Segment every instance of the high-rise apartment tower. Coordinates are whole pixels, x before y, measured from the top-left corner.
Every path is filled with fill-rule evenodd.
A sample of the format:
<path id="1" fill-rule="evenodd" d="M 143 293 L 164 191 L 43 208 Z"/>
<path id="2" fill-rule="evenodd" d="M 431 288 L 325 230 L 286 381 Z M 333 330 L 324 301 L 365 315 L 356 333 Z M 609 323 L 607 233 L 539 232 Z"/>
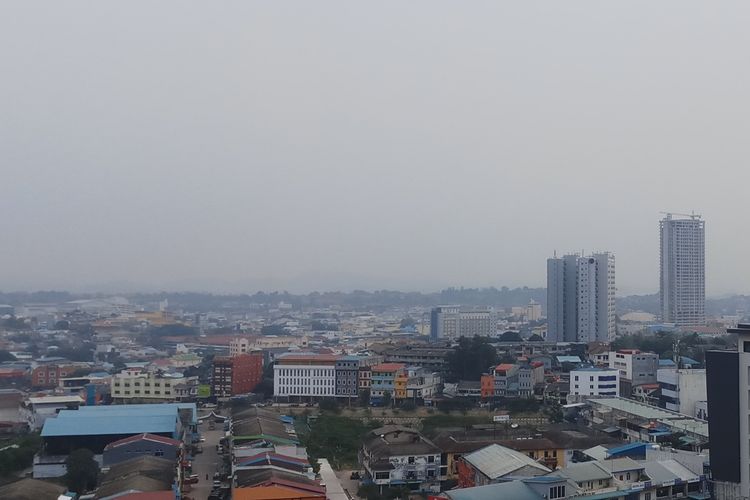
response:
<path id="1" fill-rule="evenodd" d="M 547 340 L 559 342 L 584 342 L 599 341 L 608 342 L 615 337 L 615 263 L 614 255 L 607 252 L 586 256 L 566 255 L 561 258 L 554 257 L 547 260 L 547 311 L 548 327 Z"/>
<path id="2" fill-rule="evenodd" d="M 668 214 L 660 222 L 660 297 L 662 321 L 680 326 L 693 326 L 705 324 L 705 222 L 697 215 L 682 216 L 676 219 L 674 214 Z"/>

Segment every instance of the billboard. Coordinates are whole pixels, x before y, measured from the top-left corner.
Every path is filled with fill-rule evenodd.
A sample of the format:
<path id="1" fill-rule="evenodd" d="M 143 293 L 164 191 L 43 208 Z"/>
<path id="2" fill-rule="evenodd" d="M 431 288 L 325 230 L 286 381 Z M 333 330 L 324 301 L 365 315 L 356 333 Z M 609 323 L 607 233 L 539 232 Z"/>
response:
<path id="1" fill-rule="evenodd" d="M 202 384 L 198 386 L 197 391 L 197 397 L 200 398 L 209 398 L 211 395 L 211 389 L 210 385 L 204 384 Z"/>

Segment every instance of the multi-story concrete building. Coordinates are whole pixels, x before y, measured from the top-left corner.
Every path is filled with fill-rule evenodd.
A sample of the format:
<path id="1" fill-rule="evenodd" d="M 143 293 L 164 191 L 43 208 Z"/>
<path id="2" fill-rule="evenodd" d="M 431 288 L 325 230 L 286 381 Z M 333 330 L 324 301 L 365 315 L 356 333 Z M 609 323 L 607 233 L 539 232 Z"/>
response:
<path id="1" fill-rule="evenodd" d="M 454 350 L 449 348 L 405 346 L 385 353 L 385 362 L 392 363 L 402 363 L 411 366 L 419 366 L 431 371 L 444 372 L 447 368 L 447 363 L 448 355 Z"/>
<path id="2" fill-rule="evenodd" d="M 542 318 L 542 306 L 538 303 L 533 300 L 531 300 L 525 309 L 525 316 L 526 320 L 530 322 L 537 321 Z"/>
<path id="3" fill-rule="evenodd" d="M 624 397 L 630 397 L 634 388 L 643 385 L 657 383 L 657 374 L 659 359 L 658 355 L 654 353 L 643 352 L 633 349 L 623 349 L 615 352 L 609 352 L 609 367 L 619 371 L 620 389 L 620 395 Z"/>
<path id="4" fill-rule="evenodd" d="M 555 342 L 578 342 L 611 341 L 615 335 L 615 262 L 614 255 L 607 252 L 587 256 L 571 255 L 550 258 L 547 262 L 548 296 L 547 311 L 548 325 L 547 340 Z"/>
<path id="5" fill-rule="evenodd" d="M 406 377 L 406 365 L 399 363 L 384 363 L 371 367 L 372 379 L 372 383 L 370 389 L 370 400 L 373 405 L 382 404 L 386 398 L 386 393 L 388 393 L 392 399 L 400 396 L 405 397 L 408 377 Z M 397 390 L 403 390 L 403 394 L 397 394 Z"/>
<path id="6" fill-rule="evenodd" d="M 698 215 L 692 215 L 685 218 L 674 218 L 674 214 L 668 214 L 660 222 L 660 297 L 662 321 L 666 323 L 673 323 L 679 326 L 692 326 L 705 324 L 705 223 Z"/>
<path id="7" fill-rule="evenodd" d="M 487 337 L 496 334 L 496 317 L 493 309 L 465 309 L 458 306 L 440 306 L 432 309 L 430 325 L 430 337 L 433 342 L 443 339 L 455 339 L 462 336 L 466 337 L 481 336 Z"/>
<path id="8" fill-rule="evenodd" d="M 263 354 L 260 350 L 246 353 L 228 357 L 218 356 L 214 358 L 212 378 L 212 394 L 217 397 L 228 397 L 252 392 L 263 379 Z"/>
<path id="9" fill-rule="evenodd" d="M 570 387 L 568 395 L 568 402 L 573 403 L 579 402 L 583 399 L 594 396 L 607 397 L 614 397 L 618 395 L 619 379 L 619 371 L 614 369 L 605 369 L 594 367 L 589 367 L 570 371 Z"/>
<path id="10" fill-rule="evenodd" d="M 288 354 L 277 357 L 274 366 L 274 397 L 302 397 L 310 399 L 336 396 L 336 363 L 339 356 L 323 354 Z"/>
<path id="11" fill-rule="evenodd" d="M 737 351 L 706 351 L 706 365 L 708 412 L 711 417 L 708 422 L 711 450 L 711 466 L 713 490 L 713 499 L 726 500 L 741 498 L 750 498 L 750 324 L 738 324 L 737 328 L 728 329 L 729 333 L 737 334 Z"/>
<path id="12" fill-rule="evenodd" d="M 335 365 L 336 396 L 354 398 L 358 397 L 359 379 L 359 358 L 355 356 L 343 356 L 336 360 Z"/>
<path id="13" fill-rule="evenodd" d="M 88 368 L 88 363 L 76 362 L 69 361 L 62 358 L 48 358 L 35 361 L 37 365 L 32 371 L 32 377 L 31 384 L 33 388 L 52 388 L 57 387 L 59 380 L 70 376 L 79 368 Z"/>
<path id="14" fill-rule="evenodd" d="M 405 399 L 417 402 L 428 400 L 439 395 L 442 380 L 440 375 L 436 372 L 431 372 L 422 367 L 410 366 L 406 370 L 406 376 L 407 378 Z"/>
<path id="15" fill-rule="evenodd" d="M 676 369 L 664 368 L 657 370 L 657 379 L 660 389 L 659 406 L 667 409 L 697 418 L 707 419 L 706 407 L 698 403 L 707 402 L 706 375 L 706 369 Z"/>
<path id="16" fill-rule="evenodd" d="M 113 376 L 110 383 L 111 396 L 116 403 L 155 402 L 167 402 L 188 400 L 197 396 L 198 377 L 185 377 L 181 375 L 160 375 L 139 369 L 127 369 Z"/>
<path id="17" fill-rule="evenodd" d="M 247 337 L 236 337 L 231 339 L 229 344 L 230 352 L 230 356 L 234 356 L 240 354 L 248 352 L 253 348 L 253 340 Z"/>
<path id="18" fill-rule="evenodd" d="M 459 316 L 460 306 L 440 306 L 432 309 L 430 320 L 430 340 L 434 342 L 443 339 L 457 338 L 459 330 Z"/>

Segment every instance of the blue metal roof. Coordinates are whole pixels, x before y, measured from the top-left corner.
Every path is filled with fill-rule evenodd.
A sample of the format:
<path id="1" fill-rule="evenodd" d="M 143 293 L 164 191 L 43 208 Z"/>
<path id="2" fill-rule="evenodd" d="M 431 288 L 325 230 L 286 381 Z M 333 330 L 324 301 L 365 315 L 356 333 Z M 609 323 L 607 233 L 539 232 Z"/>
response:
<path id="1" fill-rule="evenodd" d="M 103 435 L 128 435 L 144 433 L 167 433 L 175 438 L 178 423 L 175 415 L 137 415 L 133 414 L 119 415 L 99 415 L 74 411 L 61 411 L 57 418 L 50 418 L 45 421 L 41 435 L 45 437 L 68 436 Z M 61 416 L 65 413 L 77 413 L 78 417 L 68 416 Z"/>
<path id="2" fill-rule="evenodd" d="M 643 442 L 638 442 L 608 449 L 607 453 L 609 457 L 612 456 L 621 454 L 636 450 L 640 448 L 644 448 L 651 445 L 649 443 Z"/>
<path id="3" fill-rule="evenodd" d="M 96 413 L 101 414 L 106 411 L 107 416 L 118 414 L 126 414 L 135 416 L 152 415 L 161 415 L 170 414 L 177 415 L 179 409 L 188 409 L 192 410 L 193 420 L 192 424 L 197 424 L 197 407 L 195 403 L 159 403 L 157 404 L 131 404 L 100 406 L 81 406 L 78 411 L 88 413 Z"/>

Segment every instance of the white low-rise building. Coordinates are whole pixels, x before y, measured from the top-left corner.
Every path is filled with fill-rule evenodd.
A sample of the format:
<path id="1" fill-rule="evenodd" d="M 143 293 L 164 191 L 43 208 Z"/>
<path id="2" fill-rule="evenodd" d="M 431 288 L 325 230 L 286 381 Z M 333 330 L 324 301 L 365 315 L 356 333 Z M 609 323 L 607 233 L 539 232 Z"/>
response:
<path id="1" fill-rule="evenodd" d="M 705 403 L 707 399 L 706 369 L 682 369 L 666 368 L 659 369 L 657 377 L 660 389 L 660 406 L 669 410 L 698 418 L 707 419 L 707 405 L 699 403 Z"/>
<path id="2" fill-rule="evenodd" d="M 274 364 L 274 397 L 303 397 L 307 398 L 324 397 L 336 397 L 336 361 L 339 356 L 331 355 L 309 354 L 288 354 L 277 357 Z"/>
<path id="3" fill-rule="evenodd" d="M 30 397 L 27 402 L 23 405 L 22 412 L 28 423 L 29 429 L 33 431 L 41 430 L 47 418 L 56 418 L 60 410 L 71 409 L 76 409 L 85 402 L 80 396 L 74 395 L 66 395 L 64 396 L 50 396 Z"/>
<path id="4" fill-rule="evenodd" d="M 578 402 L 587 397 L 614 397 L 618 395 L 619 389 L 619 371 L 615 369 L 608 369 L 593 367 L 589 367 L 570 371 L 570 385 L 568 399 L 570 403 Z"/>

